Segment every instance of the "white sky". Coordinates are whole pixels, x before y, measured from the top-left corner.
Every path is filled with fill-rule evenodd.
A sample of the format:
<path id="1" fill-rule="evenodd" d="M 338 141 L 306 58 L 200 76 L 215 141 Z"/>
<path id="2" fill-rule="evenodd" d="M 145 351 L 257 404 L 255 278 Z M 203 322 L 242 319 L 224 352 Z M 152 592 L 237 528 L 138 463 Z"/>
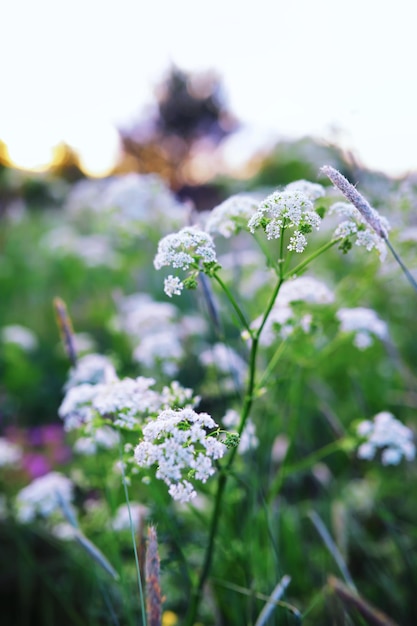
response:
<path id="1" fill-rule="evenodd" d="M 87 165 L 99 169 L 109 163 L 116 150 L 115 123 L 120 124 L 153 100 L 153 90 L 172 62 L 186 70 L 216 69 L 223 78 L 231 110 L 243 121 L 254 127 L 260 138 L 277 135 L 298 137 L 307 134 L 326 139 L 337 136 L 342 146 L 351 149 L 368 166 L 396 175 L 417 167 L 417 3 L 412 0 L 185 0 L 4 0 L 0 5 L 0 139 L 7 143 L 12 158 L 22 165 L 38 164 L 49 161 L 51 146 L 64 140 L 81 152 Z"/>

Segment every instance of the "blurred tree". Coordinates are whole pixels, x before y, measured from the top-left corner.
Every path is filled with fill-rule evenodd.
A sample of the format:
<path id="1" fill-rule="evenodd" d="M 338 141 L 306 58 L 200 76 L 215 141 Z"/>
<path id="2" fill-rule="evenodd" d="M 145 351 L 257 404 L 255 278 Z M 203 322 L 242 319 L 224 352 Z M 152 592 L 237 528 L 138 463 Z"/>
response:
<path id="1" fill-rule="evenodd" d="M 167 77 L 156 89 L 156 105 L 154 113 L 149 120 L 134 124 L 132 128 L 120 130 L 124 156 L 117 171 L 121 172 L 134 170 L 143 173 L 158 171 L 176 191 L 193 180 L 192 164 L 198 151 L 212 152 L 222 139 L 235 130 L 238 125 L 237 121 L 227 109 L 224 91 L 219 77 L 212 72 L 202 73 L 187 73 L 173 66 Z"/>

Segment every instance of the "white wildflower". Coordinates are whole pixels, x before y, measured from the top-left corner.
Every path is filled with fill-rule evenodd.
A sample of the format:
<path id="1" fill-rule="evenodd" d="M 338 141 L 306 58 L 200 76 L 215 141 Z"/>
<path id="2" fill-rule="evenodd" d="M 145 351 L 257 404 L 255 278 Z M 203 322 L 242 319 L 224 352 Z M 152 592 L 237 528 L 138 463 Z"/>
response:
<path id="1" fill-rule="evenodd" d="M 119 297 L 117 301 L 118 315 L 114 323 L 117 329 L 126 333 L 135 339 L 139 339 L 148 335 L 149 333 L 158 332 L 164 327 L 173 325 L 178 314 L 178 308 L 172 303 L 155 301 L 147 294 L 134 293 L 127 296 Z"/>
<path id="2" fill-rule="evenodd" d="M 268 239 L 278 239 L 281 235 L 282 229 L 296 227 L 297 229 L 293 240 L 288 247 L 288 249 L 300 252 L 304 249 L 306 243 L 302 238 L 306 232 L 310 232 L 312 228 L 319 229 L 321 220 L 318 214 L 314 212 L 314 206 L 310 199 L 300 191 L 296 189 L 291 191 L 276 191 L 260 203 L 258 209 L 248 222 L 248 228 L 253 234 L 257 228 L 261 227 L 264 229 Z"/>
<path id="3" fill-rule="evenodd" d="M 79 384 L 88 383 L 94 385 L 100 383 L 107 383 L 118 379 L 114 366 L 108 357 L 98 354 L 88 354 L 78 359 L 76 366 L 71 368 L 69 373 L 69 377 L 65 387 L 66 390 Z"/>
<path id="4" fill-rule="evenodd" d="M 35 350 L 38 345 L 38 339 L 33 331 L 21 325 L 14 324 L 5 326 L 0 330 L 0 337 L 3 342 L 15 344 L 25 351 L 29 352 Z"/>
<path id="5" fill-rule="evenodd" d="M 233 235 L 237 234 L 240 229 L 246 227 L 248 221 L 256 211 L 257 207 L 257 203 L 252 197 L 241 195 L 235 195 L 226 200 L 212 210 L 206 222 L 205 229 L 212 234 L 219 234 L 226 238 L 230 238 Z"/>
<path id="6" fill-rule="evenodd" d="M 90 456 L 96 454 L 99 449 L 113 449 L 118 445 L 120 438 L 118 433 L 108 426 L 104 426 L 93 429 L 87 425 L 86 431 L 89 435 L 91 431 L 91 436 L 85 436 L 78 438 L 74 445 L 74 451 L 80 454 Z"/>
<path id="7" fill-rule="evenodd" d="M 286 185 L 285 190 L 289 192 L 298 191 L 305 195 L 309 200 L 313 202 L 318 199 L 325 196 L 325 190 L 322 185 L 301 179 L 297 181 L 291 182 L 290 184 Z"/>
<path id="8" fill-rule="evenodd" d="M 138 531 L 143 520 L 149 512 L 149 509 L 143 505 L 131 501 L 128 508 L 127 503 L 119 506 L 111 523 L 111 527 L 116 531 L 130 530 L 131 525 L 130 522 L 131 517 L 133 528 Z M 130 516 L 129 513 L 129 509 L 130 507 Z"/>
<path id="9" fill-rule="evenodd" d="M 297 302 L 304 302 L 315 305 L 322 305 L 334 303 L 334 294 L 322 281 L 308 276 L 302 276 L 287 281 L 282 285 L 277 298 L 261 334 L 260 343 L 266 346 L 271 345 L 275 340 L 277 333 L 283 338 L 288 337 L 293 332 L 296 325 L 299 325 L 304 332 L 309 332 L 312 324 L 312 318 L 310 314 L 305 314 L 298 318 L 293 306 Z M 250 325 L 254 329 L 258 329 L 264 317 L 260 316 Z"/>
<path id="10" fill-rule="evenodd" d="M 136 447 L 134 456 L 138 466 L 147 467 L 157 464 L 156 477 L 164 481 L 169 487 L 169 492 L 173 499 L 183 502 L 189 501 L 197 494 L 188 479 L 190 475 L 204 483 L 215 471 L 213 461 L 219 459 L 224 455 L 226 448 L 223 444 L 207 434 L 206 429 L 214 430 L 218 426 L 211 417 L 205 413 L 198 414 L 189 408 L 177 410 L 167 409 L 159 414 L 157 418 L 149 422 L 143 429 L 143 441 Z"/>
<path id="11" fill-rule="evenodd" d="M 135 379 L 126 378 L 104 385 L 99 385 L 97 391 L 92 400 L 92 407 L 103 417 L 112 417 L 114 425 L 128 429 L 133 429 L 141 423 L 141 418 L 144 413 L 157 411 L 160 408 L 161 402 L 159 394 L 150 388 L 155 383 L 154 379 L 139 377 Z"/>
<path id="12" fill-rule="evenodd" d="M 177 408 L 192 408 L 198 405 L 201 399 L 199 396 L 193 396 L 193 389 L 182 387 L 178 381 L 174 381 L 168 386 L 164 386 L 161 395 L 161 407 L 167 409 L 174 406 Z"/>
<path id="13" fill-rule="evenodd" d="M 353 204 L 339 201 L 331 205 L 329 211 L 329 215 L 334 214 L 347 218 L 337 226 L 332 239 L 334 239 L 355 237 L 355 245 L 364 247 L 368 251 L 376 249 L 379 254 L 381 261 L 385 260 L 387 250 L 385 242 L 386 237 L 382 237 L 379 233 L 379 228 L 377 233 L 370 225 L 368 221 Z M 378 222 L 387 234 L 391 226 L 385 218 L 378 216 Z M 375 210 L 370 207 L 371 211 Z"/>
<path id="14" fill-rule="evenodd" d="M 135 349 L 133 353 L 133 359 L 151 369 L 158 365 L 160 366 L 163 372 L 169 376 L 174 376 L 178 370 L 178 363 L 184 355 L 183 347 L 180 340 L 177 329 L 173 326 L 171 328 L 163 329 L 159 332 L 151 333 L 141 339 L 139 344 Z"/>
<path id="15" fill-rule="evenodd" d="M 177 233 L 170 234 L 160 240 L 157 254 L 154 260 L 154 265 L 156 269 L 160 269 L 165 266 L 170 266 L 184 270 L 188 270 L 191 265 L 198 265 L 200 268 L 200 263 L 204 264 L 216 262 L 216 253 L 213 240 L 209 234 L 200 230 L 196 227 L 185 227 Z"/>
<path id="16" fill-rule="evenodd" d="M 183 291 L 184 286 L 183 282 L 177 276 L 169 275 L 164 281 L 164 291 L 168 297 L 172 297 L 174 295 L 181 295 L 182 289 Z"/>
<path id="17" fill-rule="evenodd" d="M 362 307 L 355 308 L 342 308 L 337 311 L 336 316 L 340 323 L 340 330 L 347 333 L 352 332 L 355 334 L 354 339 L 354 344 L 357 348 L 363 350 L 373 344 L 373 335 L 383 341 L 387 339 L 389 335 L 387 324 L 379 318 L 374 310 Z"/>
<path id="18" fill-rule="evenodd" d="M 395 418 L 390 412 L 385 411 L 377 414 L 372 421 L 367 420 L 360 423 L 357 428 L 357 434 L 365 440 L 358 448 L 357 454 L 360 459 L 371 460 L 375 457 L 378 449 L 382 449 L 381 458 L 382 465 L 398 465 L 403 458 L 408 461 L 414 460 L 415 456 L 415 445 L 413 441 L 413 434 L 411 430 Z"/>
<path id="19" fill-rule="evenodd" d="M 0 437 L 0 467 L 13 466 L 18 466 L 23 456 L 23 449 L 19 445 L 12 442 L 5 438 Z"/>
<path id="20" fill-rule="evenodd" d="M 74 386 L 69 388 L 58 410 L 59 417 L 64 421 L 64 430 L 69 431 L 79 428 L 82 424 L 90 422 L 94 415 L 91 403 L 98 390 L 99 386 L 85 383 Z"/>
<path id="21" fill-rule="evenodd" d="M 79 531 L 73 526 L 67 522 L 61 522 L 54 525 L 50 530 L 52 535 L 58 539 L 65 541 L 70 541 L 74 539 Z"/>
<path id="22" fill-rule="evenodd" d="M 240 355 L 227 345 L 219 342 L 203 351 L 199 354 L 199 361 L 206 367 L 211 367 L 215 368 L 217 372 L 232 376 L 233 380 L 235 380 L 238 386 L 242 386 L 244 382 L 247 372 L 247 365 Z"/>
<path id="23" fill-rule="evenodd" d="M 33 521 L 37 515 L 47 517 L 59 510 L 62 502 L 69 506 L 73 498 L 73 485 L 70 479 L 57 472 L 51 472 L 41 477 L 36 479 L 17 494 L 16 501 L 16 510 L 17 518 L 20 522 L 29 523 Z"/>
<path id="24" fill-rule="evenodd" d="M 294 231 L 294 235 L 290 239 L 288 247 L 287 245 L 288 250 L 293 251 L 299 253 L 303 252 L 307 244 L 307 240 L 305 236 L 299 231 Z"/>

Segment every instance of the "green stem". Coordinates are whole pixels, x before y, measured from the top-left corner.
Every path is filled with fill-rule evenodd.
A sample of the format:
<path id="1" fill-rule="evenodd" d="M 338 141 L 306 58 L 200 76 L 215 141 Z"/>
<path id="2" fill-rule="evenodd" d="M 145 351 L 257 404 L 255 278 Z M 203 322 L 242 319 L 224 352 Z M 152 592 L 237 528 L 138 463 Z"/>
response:
<path id="1" fill-rule="evenodd" d="M 414 289 L 417 292 L 417 283 L 412 275 L 401 259 L 389 240 L 385 237 L 385 242 L 402 270 L 407 279 Z"/>
<path id="2" fill-rule="evenodd" d="M 204 588 L 207 579 L 210 571 L 214 553 L 214 545 L 221 513 L 224 492 L 230 470 L 237 452 L 237 446 L 231 450 L 228 461 L 219 476 L 213 511 L 210 526 L 209 537 L 202 569 L 200 575 L 198 584 L 193 593 L 186 620 L 184 626 L 193 626 L 196 619 Z M 238 430 L 239 436 L 242 432 L 244 427 L 252 406 L 255 383 L 256 359 L 258 344 L 258 338 L 253 338 L 250 355 L 249 370 L 250 371 L 247 392 L 245 396 L 240 425 Z"/>
<path id="3" fill-rule="evenodd" d="M 259 391 L 266 382 L 272 373 L 277 363 L 281 357 L 287 345 L 284 339 L 279 345 L 270 361 L 262 375 L 258 381 L 255 390 L 255 395 Z"/>
<path id="4" fill-rule="evenodd" d="M 289 271 L 284 277 L 285 280 L 295 275 L 297 275 L 306 267 L 316 258 L 342 240 L 342 238 L 337 238 L 339 239 L 332 240 L 323 245 L 322 247 L 317 250 L 308 257 L 294 268 Z"/>
<path id="5" fill-rule="evenodd" d="M 265 239 L 263 235 L 260 235 L 257 230 L 254 234 L 255 239 L 262 252 L 263 252 L 268 262 L 269 266 L 273 268 L 278 276 L 279 273 L 279 265 L 272 256 L 269 248 L 265 244 Z"/>
<path id="6" fill-rule="evenodd" d="M 259 327 L 256 331 L 254 335 L 254 339 L 258 340 L 263 329 L 265 325 L 271 311 L 274 305 L 279 292 L 280 288 L 284 281 L 281 277 L 278 281 L 273 293 L 268 304 L 266 311 L 262 319 L 262 321 Z"/>
<path id="7" fill-rule="evenodd" d="M 238 316 L 241 323 L 243 327 L 247 330 L 250 335 L 252 335 L 252 331 L 249 324 L 246 319 L 242 311 L 236 301 L 233 295 L 227 286 L 222 280 L 217 273 L 213 273 L 213 278 L 216 280 L 223 290 Z"/>
<path id="8" fill-rule="evenodd" d="M 126 479 L 125 475 L 123 458 L 122 453 L 122 442 L 120 437 L 119 445 L 120 461 L 120 465 L 122 473 L 122 480 L 126 502 L 128 510 L 131 534 L 135 560 L 140 601 L 141 606 L 142 618 L 144 626 L 146 626 L 147 620 L 144 597 L 141 575 L 134 531 L 129 499 Z"/>

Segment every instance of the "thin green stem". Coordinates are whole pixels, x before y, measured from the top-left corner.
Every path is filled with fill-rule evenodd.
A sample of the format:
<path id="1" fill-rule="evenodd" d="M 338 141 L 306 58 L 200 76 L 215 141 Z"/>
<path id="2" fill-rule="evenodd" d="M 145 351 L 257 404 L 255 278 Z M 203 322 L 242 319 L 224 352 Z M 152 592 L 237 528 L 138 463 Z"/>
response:
<path id="1" fill-rule="evenodd" d="M 126 502 L 128 510 L 131 535 L 135 560 L 139 593 L 143 624 L 145 626 L 147 622 L 146 616 L 145 603 L 142 582 L 140 569 L 137 549 L 134 529 L 133 524 L 126 480 L 122 452 L 122 442 L 120 437 L 119 443 L 120 465 L 122 473 L 122 480 Z"/>
<path id="2" fill-rule="evenodd" d="M 387 237 L 385 241 L 387 245 L 394 257 L 397 262 L 400 266 L 407 279 L 414 289 L 416 292 L 417 290 L 417 283 L 413 276 L 412 276 L 410 272 L 401 259 L 396 251 L 393 247 Z"/>
<path id="3" fill-rule="evenodd" d="M 222 280 L 217 273 L 214 273 L 213 276 L 225 293 L 229 301 L 233 307 L 243 327 L 248 331 L 250 335 L 252 335 L 252 331 L 249 324 L 246 319 L 241 309 L 235 299 L 233 295 L 227 286 Z"/>
<path id="4" fill-rule="evenodd" d="M 285 280 L 280 278 L 277 283 L 269 302 L 265 313 L 263 317 L 260 325 L 258 329 L 256 330 L 254 338 L 258 340 L 260 336 L 268 318 L 271 311 L 274 305 L 279 292 L 280 288 L 284 281 Z"/>
<path id="5" fill-rule="evenodd" d="M 272 256 L 269 248 L 265 244 L 265 239 L 262 233 L 261 236 L 257 230 L 254 234 L 255 240 L 267 259 L 268 263 L 275 271 L 278 276 L 279 274 L 279 266 L 277 262 Z"/>
<path id="6" fill-rule="evenodd" d="M 258 381 L 255 390 L 255 394 L 263 387 L 272 373 L 276 365 L 280 359 L 287 345 L 284 339 L 279 345 L 270 361 L 267 366 L 262 375 Z"/>
<path id="7" fill-rule="evenodd" d="M 214 545 L 221 513 L 223 500 L 223 496 L 230 470 L 237 452 L 237 446 L 231 450 L 228 461 L 219 476 L 214 507 L 211 519 L 209 537 L 202 569 L 199 578 L 199 582 L 192 595 L 187 617 L 185 622 L 185 626 L 193 626 L 196 619 L 204 588 L 207 579 L 210 571 L 214 553 Z M 253 338 L 249 363 L 249 377 L 247 390 L 242 411 L 241 420 L 238 431 L 239 435 L 242 433 L 244 427 L 252 406 L 255 381 L 256 361 L 256 357 L 258 345 L 258 338 Z"/>
<path id="8" fill-rule="evenodd" d="M 330 241 L 325 244 L 320 248 L 313 253 L 303 261 L 294 268 L 291 269 L 284 277 L 284 279 L 288 279 L 292 276 L 297 275 L 310 264 L 313 260 L 338 243 L 343 239 L 339 238 Z"/>

